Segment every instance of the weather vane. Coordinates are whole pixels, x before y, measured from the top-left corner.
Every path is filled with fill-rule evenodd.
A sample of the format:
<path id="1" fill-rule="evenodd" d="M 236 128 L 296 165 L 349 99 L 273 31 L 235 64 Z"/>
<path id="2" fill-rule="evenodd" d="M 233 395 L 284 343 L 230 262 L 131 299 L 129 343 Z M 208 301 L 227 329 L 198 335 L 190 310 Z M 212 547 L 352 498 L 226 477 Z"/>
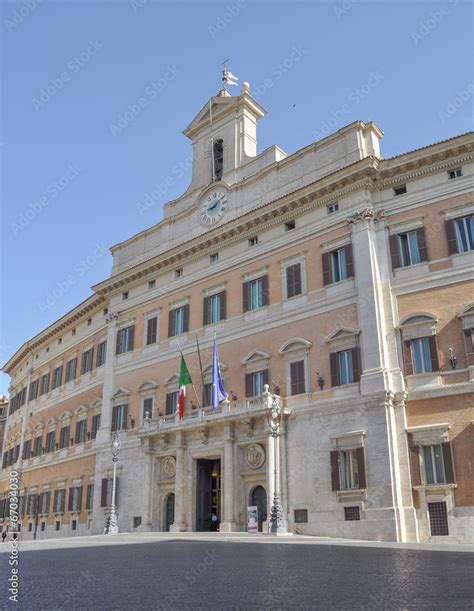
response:
<path id="1" fill-rule="evenodd" d="M 225 58 L 221 65 L 224 67 L 222 71 L 222 80 L 224 87 L 224 91 L 227 91 L 227 86 L 230 85 L 238 86 L 238 78 L 232 73 L 228 70 L 226 65 L 229 60 L 228 58 Z"/>

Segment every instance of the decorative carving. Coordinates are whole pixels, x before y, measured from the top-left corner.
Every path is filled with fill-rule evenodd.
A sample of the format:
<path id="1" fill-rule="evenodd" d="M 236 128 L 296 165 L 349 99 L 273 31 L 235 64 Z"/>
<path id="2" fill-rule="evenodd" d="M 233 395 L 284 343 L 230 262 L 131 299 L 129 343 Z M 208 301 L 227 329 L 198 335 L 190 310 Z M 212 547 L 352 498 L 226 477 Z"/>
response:
<path id="1" fill-rule="evenodd" d="M 346 219 L 348 223 L 353 224 L 364 220 L 368 220 L 376 222 L 386 218 L 385 211 L 382 210 L 378 211 L 375 210 L 371 207 L 367 207 L 361 211 L 357 211 L 356 213 Z"/>
<path id="2" fill-rule="evenodd" d="M 161 467 L 162 473 L 165 477 L 169 478 L 173 478 L 176 473 L 176 459 L 172 456 L 167 456 L 162 459 L 161 463 Z"/>
<path id="3" fill-rule="evenodd" d="M 253 469 L 257 469 L 262 467 L 265 462 L 265 450 L 261 445 L 257 444 L 251 444 L 245 448 L 245 456 L 246 462 L 249 467 Z"/>
<path id="4" fill-rule="evenodd" d="M 246 433 L 248 437 L 253 437 L 254 421 L 255 420 L 249 419 L 244 422 L 244 424 L 246 429 Z"/>
<path id="5" fill-rule="evenodd" d="M 199 432 L 201 439 L 201 440 L 203 444 L 208 444 L 209 430 L 207 427 L 205 427 L 201 429 L 200 428 Z"/>
<path id="6" fill-rule="evenodd" d="M 106 318 L 106 323 L 109 324 L 109 323 L 117 321 L 119 317 L 119 313 L 117 310 L 116 312 L 112 312 L 107 315 Z"/>

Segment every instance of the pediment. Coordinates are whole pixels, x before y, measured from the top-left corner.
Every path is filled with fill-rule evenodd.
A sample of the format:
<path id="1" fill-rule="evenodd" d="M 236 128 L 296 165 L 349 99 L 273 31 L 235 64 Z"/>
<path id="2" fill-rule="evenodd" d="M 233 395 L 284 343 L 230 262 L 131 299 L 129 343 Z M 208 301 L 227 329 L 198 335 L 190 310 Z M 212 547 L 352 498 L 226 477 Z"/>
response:
<path id="1" fill-rule="evenodd" d="M 206 366 L 208 367 L 203 368 L 203 375 L 212 374 L 212 369 L 213 369 L 212 365 Z M 228 368 L 223 362 L 219 362 L 219 367 L 221 372 L 223 372 L 227 370 Z"/>
<path id="2" fill-rule="evenodd" d="M 241 363 L 245 365 L 246 364 L 256 361 L 262 360 L 266 360 L 270 359 L 270 355 L 262 351 L 256 350 L 254 350 L 251 352 L 245 357 L 241 360 Z"/>
<path id="3" fill-rule="evenodd" d="M 474 316 L 474 303 L 472 303 L 462 309 L 458 315 L 460 317 L 470 316 Z"/>
<path id="4" fill-rule="evenodd" d="M 437 322 L 437 317 L 431 313 L 425 312 L 415 312 L 417 313 L 412 313 L 404 317 L 400 320 L 399 326 L 401 327 L 411 325 L 415 325 L 432 324 Z"/>
<path id="5" fill-rule="evenodd" d="M 83 404 L 81 404 L 74 412 L 76 416 L 84 414 L 88 412 L 89 408 L 87 405 Z"/>
<path id="6" fill-rule="evenodd" d="M 357 337 L 360 333 L 360 330 L 358 329 L 347 327 L 337 327 L 331 334 L 326 337 L 325 342 L 328 343 L 349 338 Z"/>
<path id="7" fill-rule="evenodd" d="M 158 388 L 158 383 L 155 382 L 151 380 L 145 380 L 138 388 L 138 392 L 141 393 L 152 391 Z"/>
<path id="8" fill-rule="evenodd" d="M 125 389 L 126 388 L 119 387 L 116 392 L 112 395 L 112 400 L 115 400 L 123 398 L 127 398 L 131 394 L 129 390 Z"/>
<path id="9" fill-rule="evenodd" d="M 95 399 L 92 404 L 92 408 L 93 410 L 97 410 L 101 409 L 102 405 L 102 399 L 100 398 Z"/>
<path id="10" fill-rule="evenodd" d="M 56 425 L 58 421 L 56 417 L 52 417 L 46 422 L 46 426 L 50 427 L 51 426 Z"/>
<path id="11" fill-rule="evenodd" d="M 287 341 L 280 347 L 279 352 L 281 354 L 292 352 L 300 350 L 309 350 L 312 346 L 311 342 L 303 338 L 295 338 Z"/>
<path id="12" fill-rule="evenodd" d="M 68 410 L 66 410 L 61 414 L 60 419 L 61 421 L 70 420 L 72 417 L 72 412 Z"/>
<path id="13" fill-rule="evenodd" d="M 178 373 L 174 373 L 169 377 L 168 377 L 165 381 L 166 384 L 170 384 L 179 382 L 179 375 Z"/>

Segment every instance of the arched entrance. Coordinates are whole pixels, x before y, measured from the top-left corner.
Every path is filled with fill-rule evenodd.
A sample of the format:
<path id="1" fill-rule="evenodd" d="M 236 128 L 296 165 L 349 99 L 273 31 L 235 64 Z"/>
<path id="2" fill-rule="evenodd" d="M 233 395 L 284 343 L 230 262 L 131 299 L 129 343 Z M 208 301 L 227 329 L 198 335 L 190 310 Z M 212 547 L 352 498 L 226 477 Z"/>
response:
<path id="1" fill-rule="evenodd" d="M 175 494 L 171 493 L 166 496 L 164 503 L 164 530 L 168 532 L 170 531 L 170 527 L 174 522 L 175 500 Z"/>
<path id="2" fill-rule="evenodd" d="M 265 490 L 263 486 L 256 486 L 252 491 L 250 497 L 250 505 L 258 507 L 258 531 L 262 533 L 262 526 L 264 521 L 267 520 L 267 495 Z"/>

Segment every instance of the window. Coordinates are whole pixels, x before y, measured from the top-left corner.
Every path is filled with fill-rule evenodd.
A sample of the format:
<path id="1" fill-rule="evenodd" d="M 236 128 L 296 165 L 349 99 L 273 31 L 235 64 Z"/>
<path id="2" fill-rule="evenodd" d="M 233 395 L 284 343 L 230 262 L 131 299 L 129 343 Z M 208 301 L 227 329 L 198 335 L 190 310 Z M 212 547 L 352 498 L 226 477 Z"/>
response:
<path id="1" fill-rule="evenodd" d="M 284 230 L 286 231 L 290 231 L 294 229 L 295 229 L 296 225 L 294 220 L 293 220 L 286 222 L 284 225 Z"/>
<path id="2" fill-rule="evenodd" d="M 53 430 L 54 431 L 49 431 L 46 436 L 46 452 L 53 452 L 55 449 L 55 431 Z"/>
<path id="3" fill-rule="evenodd" d="M 290 363 L 290 373 L 291 395 L 295 395 L 302 394 L 306 392 L 305 379 L 305 363 L 303 359 L 299 361 L 293 362 Z"/>
<path id="4" fill-rule="evenodd" d="M 258 243 L 258 236 L 257 236 L 250 238 L 248 241 L 248 246 L 251 247 L 256 246 Z"/>
<path id="5" fill-rule="evenodd" d="M 59 365 L 53 372 L 52 389 L 55 389 L 61 386 L 62 378 L 62 373 L 63 367 Z"/>
<path id="6" fill-rule="evenodd" d="M 135 329 L 134 325 L 131 325 L 119 330 L 117 333 L 117 339 L 116 354 L 122 354 L 128 352 L 133 351 L 134 345 L 134 333 Z"/>
<path id="7" fill-rule="evenodd" d="M 101 486 L 101 507 L 110 507 L 112 502 L 112 496 L 113 482 L 112 478 L 103 478 Z M 118 476 L 116 479 L 115 504 L 117 507 L 119 503 L 119 497 L 120 479 Z"/>
<path id="8" fill-rule="evenodd" d="M 349 244 L 345 246 L 333 251 L 323 253 L 322 257 L 323 275 L 323 283 L 326 285 L 339 282 L 353 276 L 353 266 L 352 245 Z"/>
<path id="9" fill-rule="evenodd" d="M 262 395 L 264 391 L 264 385 L 268 383 L 268 370 L 263 370 L 259 371 L 246 374 L 246 397 L 256 397 Z"/>
<path id="10" fill-rule="evenodd" d="M 340 452 L 340 474 L 341 488 L 345 490 L 350 489 L 359 489 L 359 484 L 358 463 L 355 450 L 345 450 Z"/>
<path id="11" fill-rule="evenodd" d="M 168 332 L 169 338 L 187 332 L 189 329 L 189 304 L 170 310 L 169 317 L 169 327 Z"/>
<path id="12" fill-rule="evenodd" d="M 257 309 L 269 305 L 268 292 L 268 276 L 263 276 L 263 277 L 244 283 L 244 312 Z"/>
<path id="13" fill-rule="evenodd" d="M 346 253 L 344 248 L 341 248 L 331 253 L 331 267 L 333 282 L 338 282 L 347 279 L 347 274 Z"/>
<path id="14" fill-rule="evenodd" d="M 61 345 L 62 342 L 62 338 L 59 338 L 58 341 L 58 345 Z"/>
<path id="15" fill-rule="evenodd" d="M 175 278 L 181 278 L 183 275 L 183 268 L 177 268 L 175 271 Z"/>
<path id="16" fill-rule="evenodd" d="M 76 334 L 76 329 L 74 329 L 76 328 L 72 329 L 71 334 L 73 336 L 77 335 Z"/>
<path id="17" fill-rule="evenodd" d="M 54 492 L 53 508 L 53 512 L 58 513 L 64 512 L 65 507 L 65 503 L 66 489 L 59 489 Z M 56 529 L 59 530 L 59 528 Z"/>
<path id="18" fill-rule="evenodd" d="M 66 377 L 65 382 L 69 382 L 75 379 L 76 375 L 77 362 L 77 358 L 73 358 L 67 362 L 66 369 Z"/>
<path id="19" fill-rule="evenodd" d="M 448 523 L 446 503 L 444 502 L 428 502 L 428 511 L 429 515 L 431 536 L 449 536 L 449 532 Z"/>
<path id="20" fill-rule="evenodd" d="M 97 368 L 101 366 L 105 363 L 106 357 L 107 341 L 105 340 L 98 344 L 97 350 L 97 354 L 96 365 Z"/>
<path id="21" fill-rule="evenodd" d="M 156 286 L 156 280 L 150 280 L 148 283 L 148 289 L 150 289 L 150 290 L 155 288 Z"/>
<path id="22" fill-rule="evenodd" d="M 159 317 L 155 316 L 147 319 L 147 328 L 146 345 L 151 345 L 157 343 L 157 330 L 158 318 Z"/>
<path id="23" fill-rule="evenodd" d="M 425 480 L 426 484 L 438 484 L 446 482 L 443 457 L 442 447 L 439 443 L 439 445 L 423 446 L 423 454 L 425 473 Z"/>
<path id="24" fill-rule="evenodd" d="M 68 511 L 81 511 L 82 501 L 82 486 L 76 486 L 69 488 Z"/>
<path id="25" fill-rule="evenodd" d="M 76 530 L 77 528 L 77 520 L 73 519 L 71 522 L 71 530 Z"/>
<path id="26" fill-rule="evenodd" d="M 210 255 L 210 262 L 211 264 L 216 263 L 219 261 L 219 253 L 215 253 Z"/>
<path id="27" fill-rule="evenodd" d="M 28 525 L 28 531 L 31 532 L 32 532 L 33 526 L 34 525 L 30 522 Z"/>
<path id="28" fill-rule="evenodd" d="M 42 521 L 41 524 L 41 531 L 45 531 L 46 523 L 47 522 Z"/>
<path id="29" fill-rule="evenodd" d="M 90 348 L 83 353 L 82 358 L 81 374 L 89 373 L 92 369 L 93 361 L 93 348 Z"/>
<path id="30" fill-rule="evenodd" d="M 414 373 L 421 373 L 432 372 L 432 366 L 430 344 L 430 338 L 422 338 L 411 340 L 411 345 L 413 369 Z"/>
<path id="31" fill-rule="evenodd" d="M 143 400 L 143 415 L 144 419 L 147 415 L 150 419 L 153 415 L 153 397 L 148 397 Z"/>
<path id="32" fill-rule="evenodd" d="M 38 386 L 39 380 L 35 380 L 31 382 L 29 390 L 29 400 L 33 400 L 37 398 L 38 394 Z"/>
<path id="33" fill-rule="evenodd" d="M 333 387 L 342 385 L 355 383 L 359 382 L 360 376 L 360 357 L 358 348 L 353 348 L 353 349 L 332 353 L 330 354 L 331 366 L 331 382 Z"/>
<path id="34" fill-rule="evenodd" d="M 108 308 L 104 308 L 103 310 L 103 314 L 104 316 L 108 314 Z"/>
<path id="35" fill-rule="evenodd" d="M 123 293 L 122 294 L 122 299 L 123 301 L 127 300 L 129 296 L 129 292 L 127 291 Z"/>
<path id="36" fill-rule="evenodd" d="M 327 206 L 327 213 L 330 214 L 331 214 L 339 210 L 339 205 L 337 202 L 333 204 Z"/>
<path id="37" fill-rule="evenodd" d="M 133 519 L 133 528 L 138 528 L 142 523 L 142 517 L 140 516 L 134 516 Z"/>
<path id="38" fill-rule="evenodd" d="M 65 426 L 60 429 L 60 435 L 59 448 L 61 449 L 68 448 L 70 444 L 70 426 L 68 425 L 69 426 Z"/>
<path id="39" fill-rule="evenodd" d="M 86 494 L 86 510 L 92 510 L 93 508 L 94 485 L 95 484 L 88 484 Z"/>
<path id="40" fill-rule="evenodd" d="M 92 417 L 92 420 L 91 439 L 95 439 L 97 435 L 97 431 L 99 430 L 101 421 L 101 414 L 97 414 Z"/>
<path id="41" fill-rule="evenodd" d="M 31 452 L 31 440 L 29 439 L 27 440 L 25 440 L 23 448 L 23 459 L 27 459 L 30 458 Z M 1 513 L 0 515 L 1 517 Z"/>
<path id="42" fill-rule="evenodd" d="M 291 298 L 301 294 L 302 292 L 302 284 L 301 263 L 296 263 L 286 267 L 286 278 L 287 298 Z"/>
<path id="43" fill-rule="evenodd" d="M 212 154 L 213 172 L 212 177 L 213 181 L 219 181 L 222 179 L 223 171 L 223 161 L 224 147 L 222 139 L 218 139 L 212 143 Z"/>
<path id="44" fill-rule="evenodd" d="M 47 491 L 40 494 L 39 505 L 39 513 L 44 515 L 49 514 L 50 508 L 51 492 Z"/>
<path id="45" fill-rule="evenodd" d="M 351 506 L 347 507 L 344 507 L 344 511 L 345 521 L 359 521 L 360 519 L 360 507 L 358 506 Z"/>
<path id="46" fill-rule="evenodd" d="M 203 387 L 203 406 L 208 408 L 211 404 L 212 398 L 212 383 L 205 383 Z"/>
<path id="47" fill-rule="evenodd" d="M 76 424 L 75 439 L 75 444 L 85 443 L 86 439 L 87 429 L 87 422 L 84 418 L 84 420 L 78 421 Z"/>
<path id="48" fill-rule="evenodd" d="M 394 269 L 408 266 L 423 262 L 428 260 L 428 255 L 424 227 L 417 228 L 419 229 L 396 235 L 390 235 L 389 239 L 392 267 Z"/>
<path id="49" fill-rule="evenodd" d="M 59 531 L 61 526 L 61 522 L 59 521 L 55 521 L 55 530 L 58 531 Z"/>
<path id="50" fill-rule="evenodd" d="M 407 193 L 407 189 L 406 184 L 395 187 L 393 190 L 394 196 L 398 196 Z"/>
<path id="51" fill-rule="evenodd" d="M 400 250 L 401 262 L 402 266 L 407 266 L 419 263 L 420 259 L 418 247 L 417 234 L 416 230 L 408 233 L 399 235 Z"/>
<path id="52" fill-rule="evenodd" d="M 41 378 L 40 393 L 40 395 L 43 395 L 47 393 L 49 389 L 49 373 L 45 373 Z"/>
<path id="53" fill-rule="evenodd" d="M 117 405 L 113 407 L 112 416 L 112 422 L 111 431 L 113 432 L 127 429 L 127 421 L 128 405 L 125 404 L 121 405 Z"/>
<path id="54" fill-rule="evenodd" d="M 308 510 L 306 509 L 295 509 L 294 512 L 294 522 L 297 523 L 307 523 L 308 521 Z"/>
<path id="55" fill-rule="evenodd" d="M 214 324 L 226 318 L 226 291 L 221 292 L 204 298 L 203 307 L 203 325 Z"/>
<path id="56" fill-rule="evenodd" d="M 448 179 L 453 179 L 464 176 L 463 175 L 463 173 L 462 168 L 456 168 L 456 169 L 448 171 Z"/>
<path id="57" fill-rule="evenodd" d="M 177 411 L 179 392 L 177 391 L 175 392 L 167 393 L 166 398 L 166 409 L 165 414 L 168 415 L 173 414 Z"/>
<path id="58" fill-rule="evenodd" d="M 87 326 L 90 326 L 92 324 L 92 320 L 90 317 L 87 321 Z"/>
<path id="59" fill-rule="evenodd" d="M 34 446 L 33 453 L 35 457 L 37 457 L 41 455 L 42 451 L 42 436 L 39 436 L 34 439 Z"/>
<path id="60" fill-rule="evenodd" d="M 474 215 L 459 219 L 454 222 L 457 245 L 457 252 L 466 252 L 474 249 Z"/>

